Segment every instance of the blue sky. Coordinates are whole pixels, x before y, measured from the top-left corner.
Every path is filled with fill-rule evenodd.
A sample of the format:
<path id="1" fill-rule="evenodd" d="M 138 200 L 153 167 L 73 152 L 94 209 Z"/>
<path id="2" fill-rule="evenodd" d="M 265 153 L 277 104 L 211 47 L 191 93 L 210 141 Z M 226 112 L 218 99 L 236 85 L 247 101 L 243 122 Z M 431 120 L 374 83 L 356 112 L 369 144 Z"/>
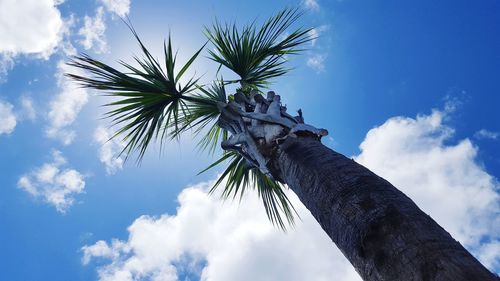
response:
<path id="1" fill-rule="evenodd" d="M 76 88 L 61 75 L 67 71 L 75 71 L 64 64 L 68 56 L 83 51 L 114 65 L 119 58 L 128 61 L 140 51 L 119 16 L 128 16 L 146 44 L 160 57 L 163 40 L 171 33 L 174 47 L 179 49 L 179 60 L 184 61 L 206 41 L 201 28 L 216 19 L 243 24 L 255 19 L 262 20 L 285 7 L 301 6 L 306 12 L 298 25 L 313 27 L 318 37 L 302 55 L 289 58 L 296 70 L 271 85 L 291 111 L 301 108 L 308 123 L 328 129 L 330 135 L 322 140 L 324 144 L 355 159 L 392 182 L 442 225 L 493 271 L 500 273 L 500 211 L 499 200 L 500 154 L 499 146 L 500 66 L 500 1 L 320 1 L 136 1 L 132 0 L 58 1 L 0 0 L 0 226 L 0 280 L 199 280 L 322 280 L 335 275 L 338 280 L 359 280 L 350 266 L 292 194 L 303 219 L 296 229 L 284 234 L 269 224 L 255 195 L 249 193 L 241 205 L 221 201 L 205 192 L 218 171 L 195 176 L 213 160 L 208 154 L 197 152 L 192 135 L 168 144 L 162 153 L 154 146 L 140 165 L 119 158 L 120 141 L 105 142 L 111 132 L 105 120 L 100 119 L 106 99 L 93 92 Z M 193 66 L 205 82 L 212 79 L 217 68 L 202 56 Z"/>

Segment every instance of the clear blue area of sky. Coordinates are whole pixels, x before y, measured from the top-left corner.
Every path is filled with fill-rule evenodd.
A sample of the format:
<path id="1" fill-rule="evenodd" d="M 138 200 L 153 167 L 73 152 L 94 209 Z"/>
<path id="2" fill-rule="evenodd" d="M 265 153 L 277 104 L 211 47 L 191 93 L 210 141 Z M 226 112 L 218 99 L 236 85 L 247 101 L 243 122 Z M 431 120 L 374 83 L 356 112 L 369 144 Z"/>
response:
<path id="1" fill-rule="evenodd" d="M 320 1 L 321 9 L 317 12 L 307 12 L 299 24 L 305 26 L 324 27 L 320 39 L 301 56 L 292 57 L 292 65 L 297 68 L 289 75 L 276 80 L 272 88 L 280 94 L 291 111 L 302 107 L 307 122 L 328 129 L 333 139 L 324 139 L 327 145 L 347 155 L 357 155 L 359 145 L 369 129 L 381 124 L 390 117 L 401 115 L 413 117 L 420 113 L 428 113 L 434 108 L 443 108 L 446 99 L 452 98 L 461 101 L 461 106 L 452 114 L 448 124 L 456 130 L 453 141 L 471 137 L 481 129 L 500 132 L 500 2 L 494 0 L 472 1 L 376 1 L 345 0 L 341 1 Z M 43 116 L 33 123 L 27 122 L 20 123 L 13 134 L 0 136 L 0 273 L 1 280 L 93 280 L 96 276 L 94 266 L 82 266 L 80 248 L 99 239 L 127 238 L 126 227 L 141 214 L 156 215 L 175 212 L 177 194 L 188 185 L 212 178 L 216 171 L 196 177 L 197 172 L 209 164 L 212 159 L 207 154 L 198 154 L 190 139 L 168 145 L 166 151 L 159 157 L 158 150 L 152 149 L 139 167 L 132 160 L 114 175 L 107 175 L 97 156 L 98 145 L 91 140 L 103 99 L 92 95 L 74 125 L 78 135 L 75 143 L 66 147 L 44 136 L 45 122 Z M 256 18 L 263 19 L 284 7 L 301 5 L 296 1 L 157 1 L 132 1 L 130 18 L 148 46 L 160 50 L 162 40 L 171 32 L 174 44 L 179 50 L 180 58 L 186 57 L 205 42 L 201 27 L 211 23 L 215 17 L 223 21 L 246 23 Z M 61 150 L 71 166 L 86 175 L 86 193 L 78 196 L 76 204 L 64 215 L 57 213 L 53 207 L 34 200 L 15 185 L 21 175 L 49 160 L 52 148 Z M 48 61 L 19 58 L 0 89 L 1 98 L 15 104 L 21 94 L 29 94 L 43 109 L 58 91 L 55 76 L 56 64 L 62 56 L 55 54 Z M 106 32 L 110 53 L 96 55 L 109 63 L 120 59 L 129 60 L 138 50 L 133 38 L 122 22 L 108 17 Z M 473 140 L 479 150 L 479 157 L 490 174 L 500 178 L 500 153 L 498 140 Z M 94 15 L 97 1 L 67 1 L 59 6 L 64 17 Z M 315 54 L 325 56 L 324 71 L 318 72 L 306 66 L 307 57 Z M 208 59 L 201 58 L 199 64 L 206 79 L 212 78 Z"/>

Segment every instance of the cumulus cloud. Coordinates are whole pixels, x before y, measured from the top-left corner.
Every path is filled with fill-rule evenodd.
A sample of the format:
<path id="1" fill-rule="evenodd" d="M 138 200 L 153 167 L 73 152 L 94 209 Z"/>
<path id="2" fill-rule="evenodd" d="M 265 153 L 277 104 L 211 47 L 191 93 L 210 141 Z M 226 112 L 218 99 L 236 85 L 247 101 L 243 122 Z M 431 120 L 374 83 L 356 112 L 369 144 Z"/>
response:
<path id="1" fill-rule="evenodd" d="M 303 4 L 306 8 L 314 11 L 318 11 L 320 8 L 319 4 L 318 4 L 317 0 L 304 0 L 303 3 Z"/>
<path id="2" fill-rule="evenodd" d="M 104 127 L 100 126 L 94 131 L 94 140 L 100 145 L 99 154 L 99 158 L 101 162 L 105 165 L 107 174 L 113 174 L 117 171 L 122 169 L 124 160 L 123 157 L 116 156 L 124 149 L 125 145 L 120 139 L 116 138 L 111 139 L 113 133 L 109 130 Z"/>
<path id="3" fill-rule="evenodd" d="M 74 131 L 68 128 L 76 119 L 79 113 L 88 100 L 88 93 L 86 89 L 80 87 L 64 76 L 64 73 L 70 72 L 77 74 L 82 71 L 81 70 L 73 68 L 64 63 L 64 61 L 60 61 L 58 64 L 58 71 L 56 75 L 60 91 L 50 103 L 50 107 L 48 115 L 49 125 L 46 131 L 47 136 L 61 141 L 65 145 L 71 144 L 77 134 Z"/>
<path id="4" fill-rule="evenodd" d="M 260 202 L 255 194 L 247 194 L 241 204 L 220 201 L 217 196 L 207 194 L 210 182 L 184 189 L 178 197 L 179 206 L 175 215 L 163 215 L 158 217 L 142 216 L 135 220 L 128 229 L 129 235 L 127 240 L 100 241 L 82 248 L 84 265 L 99 259 L 98 273 L 100 280 L 183 280 L 183 275 L 196 276 L 201 280 L 336 280 L 342 281 L 361 280 L 357 274 L 305 208 L 291 192 L 287 192 L 302 218 L 294 230 L 284 233 L 273 228 L 267 220 Z M 413 199 L 423 210 L 434 218 L 488 267 L 497 270 L 500 259 L 499 242 L 500 236 L 498 182 L 476 163 L 477 148 L 467 139 L 449 145 L 449 140 L 453 134 L 453 129 L 443 124 L 443 119 L 447 113 L 446 109 L 414 118 L 396 117 L 369 131 L 361 145 L 361 153 L 354 159 L 390 181 Z"/>
<path id="5" fill-rule="evenodd" d="M 55 50 L 62 37 L 61 32 L 63 28 L 63 21 L 60 13 L 56 6 L 59 1 L 49 0 L 4 0 L 0 2 L 0 53 L 10 54 L 11 56 L 19 54 L 31 54 L 46 58 L 52 54 Z"/>
<path id="6" fill-rule="evenodd" d="M 29 97 L 25 96 L 21 96 L 19 100 L 19 106 L 15 108 L 13 105 L 8 102 L 2 101 L 0 99 L 0 134 L 9 134 L 13 132 L 15 128 L 18 123 L 27 119 L 33 121 L 35 120 L 36 116 L 36 112 L 33 104 L 33 100 Z"/>
<path id="7" fill-rule="evenodd" d="M 58 212 L 65 213 L 74 202 L 74 195 L 84 192 L 85 185 L 84 176 L 75 169 L 61 168 L 67 164 L 65 159 L 60 151 L 53 151 L 52 156 L 53 158 L 51 162 L 46 163 L 30 172 L 21 176 L 18 181 L 18 187 L 36 198 L 40 198 L 49 204 L 54 206 Z"/>
<path id="8" fill-rule="evenodd" d="M 164 215 L 159 217 L 141 216 L 128 228 L 129 238 L 125 241 L 115 239 L 108 243 L 102 240 L 82 248 L 84 265 L 95 259 L 110 261 L 98 270 L 100 280 L 179 280 L 182 274 L 197 275 L 202 280 L 329 280 L 333 278 L 340 281 L 361 280 L 337 248 L 333 247 L 331 241 L 293 194 L 289 193 L 303 220 L 290 233 L 284 233 L 274 228 L 268 221 L 260 201 L 254 193 L 246 195 L 244 203 L 240 205 L 236 202 L 223 202 L 207 192 L 212 183 L 204 183 L 186 189 L 178 196 L 179 206 L 176 216 Z"/>
<path id="9" fill-rule="evenodd" d="M 0 135 L 4 134 L 8 134 L 12 133 L 16 126 L 17 122 L 16 117 L 13 112 L 13 108 L 12 104 L 0 100 Z"/>
<path id="10" fill-rule="evenodd" d="M 499 193 L 500 185 L 497 180 L 486 172 L 483 167 L 476 162 L 477 149 L 468 138 L 453 144 L 448 143 L 453 134 L 453 129 L 443 124 L 443 120 L 449 111 L 446 107 L 444 111 L 434 111 L 429 115 L 423 115 L 416 118 L 397 117 L 389 119 L 382 125 L 369 131 L 365 139 L 360 146 L 361 154 L 354 159 L 387 179 L 416 202 L 419 207 L 429 214 L 442 226 L 486 264 L 492 264 L 492 259 L 496 260 L 500 259 L 500 251 L 492 258 L 483 258 L 482 252 L 500 241 L 500 218 Z"/>
<path id="11" fill-rule="evenodd" d="M 478 139 L 491 139 L 495 140 L 499 138 L 500 137 L 500 133 L 498 132 L 490 131 L 485 129 L 481 129 L 474 134 L 474 137 Z"/>
<path id="12" fill-rule="evenodd" d="M 107 45 L 105 35 L 106 26 L 104 18 L 104 7 L 98 7 L 96 11 L 95 17 L 91 17 L 87 16 L 84 17 L 84 26 L 80 28 L 78 34 L 84 38 L 80 42 L 83 47 L 87 50 L 92 49 L 97 53 L 102 53 L 107 51 Z"/>
<path id="13" fill-rule="evenodd" d="M 314 54 L 307 59 L 307 65 L 318 73 L 320 73 L 324 71 L 325 70 L 325 66 L 324 63 L 326 59 L 327 56 L 324 54 Z"/>
<path id="14" fill-rule="evenodd" d="M 101 3 L 105 6 L 108 11 L 121 17 L 125 17 L 129 13 L 130 9 L 130 0 L 100 0 Z"/>

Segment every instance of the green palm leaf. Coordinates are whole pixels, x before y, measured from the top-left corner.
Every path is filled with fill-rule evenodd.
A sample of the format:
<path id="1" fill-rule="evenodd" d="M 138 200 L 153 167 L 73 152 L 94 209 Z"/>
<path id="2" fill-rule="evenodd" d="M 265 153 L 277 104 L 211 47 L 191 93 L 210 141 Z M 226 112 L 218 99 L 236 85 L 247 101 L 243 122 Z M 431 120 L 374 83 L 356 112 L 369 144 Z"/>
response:
<path id="1" fill-rule="evenodd" d="M 214 152 L 222 140 L 228 139 L 228 132 L 218 126 L 219 110 L 218 103 L 226 103 L 234 97 L 226 95 L 225 84 L 239 82 L 244 90 L 255 89 L 267 85 L 269 79 L 283 75 L 290 70 L 284 66 L 285 55 L 297 53 L 301 51 L 298 47 L 312 39 L 309 35 L 310 29 L 298 29 L 286 35 L 286 31 L 302 14 L 296 9 L 286 9 L 272 17 L 258 29 L 252 24 L 239 31 L 235 25 L 223 25 L 217 22 L 213 26 L 212 30 L 206 29 L 206 34 L 215 47 L 215 51 L 209 50 L 211 59 L 227 67 L 240 76 L 240 80 L 232 81 L 217 80 L 214 84 L 207 87 L 197 85 L 198 79 L 191 78 L 182 87 L 180 80 L 205 46 L 201 47 L 176 73 L 176 56 L 173 52 L 170 36 L 163 46 L 164 58 L 162 62 L 156 60 L 142 42 L 132 26 L 128 25 L 142 50 L 142 57 L 134 57 L 136 66 L 120 61 L 125 71 L 118 70 L 100 61 L 83 54 L 74 57 L 68 64 L 87 71 L 91 75 L 66 74 L 82 86 L 102 91 L 107 95 L 118 99 L 106 105 L 113 107 L 106 115 L 119 129 L 113 137 L 121 136 L 126 144 L 122 152 L 128 156 L 137 150 L 139 162 L 151 141 L 159 139 L 161 143 L 168 138 L 177 138 L 189 129 L 193 129 L 195 134 L 205 133 L 201 138 L 198 145 L 200 149 Z M 211 193 L 225 181 L 222 193 L 222 198 L 242 198 L 248 186 L 257 189 L 271 223 L 285 230 L 287 225 L 293 225 L 296 212 L 284 191 L 285 186 L 264 174 L 250 164 L 237 151 L 225 151 L 220 159 L 208 167 L 205 171 L 227 161 L 227 167 L 211 189 Z"/>
<path id="2" fill-rule="evenodd" d="M 186 109 L 189 98 L 187 94 L 193 91 L 198 79 L 191 78 L 183 87 L 179 81 L 182 76 L 205 46 L 201 47 L 175 75 L 176 57 L 172 50 L 171 40 L 169 35 L 168 43 L 164 43 L 164 62 L 162 67 L 159 61 L 154 58 L 142 42 L 133 28 L 129 26 L 140 46 L 143 54 L 142 58 L 134 57 L 135 61 L 139 66 L 135 67 L 120 60 L 120 64 L 126 68 L 128 72 L 122 72 L 104 63 L 94 59 L 85 54 L 74 56 L 69 65 L 86 70 L 91 73 L 93 77 L 86 77 L 74 74 L 66 74 L 71 78 L 85 87 L 97 89 L 103 91 L 108 95 L 119 98 L 119 100 L 105 105 L 115 107 L 105 115 L 112 120 L 112 124 L 120 127 L 114 136 L 122 135 L 126 145 L 122 152 L 128 157 L 133 151 L 138 151 L 140 160 L 143 156 L 152 139 L 159 138 L 163 141 L 168 134 L 167 129 L 172 129 L 173 133 L 178 130 L 179 118 Z"/>
<path id="3" fill-rule="evenodd" d="M 284 192 L 285 186 L 277 181 L 272 179 L 255 168 L 246 165 L 243 157 L 235 151 L 226 151 L 223 156 L 200 173 L 202 173 L 222 163 L 228 161 L 229 163 L 227 167 L 214 184 L 210 191 L 212 193 L 226 180 L 221 196 L 224 199 L 239 197 L 240 202 L 248 186 L 257 189 L 258 194 L 262 201 L 269 220 L 275 225 L 286 231 L 287 225 L 293 226 L 295 222 L 295 215 L 299 216 L 293 206 Z"/>
<path id="4" fill-rule="evenodd" d="M 285 9 L 269 19 L 257 30 L 254 23 L 244 27 L 241 32 L 237 29 L 236 25 L 221 24 L 217 20 L 210 29 L 206 27 L 206 35 L 215 46 L 215 50 L 209 50 L 211 59 L 230 69 L 240 76 L 239 82 L 245 87 L 261 87 L 267 85 L 269 79 L 286 74 L 290 69 L 283 66 L 286 61 L 284 56 L 288 54 L 295 54 L 301 51 L 298 47 L 313 39 L 310 35 L 310 29 L 298 29 L 288 34 L 285 33 L 290 26 L 303 14 L 297 9 Z"/>
<path id="5" fill-rule="evenodd" d="M 220 114 L 217 104 L 220 102 L 227 103 L 228 99 L 224 85 L 224 80 L 214 81 L 214 83 L 208 87 L 204 87 L 198 86 L 199 93 L 190 98 L 189 102 L 187 103 L 186 112 L 179 120 L 180 127 L 172 137 L 176 137 L 188 129 L 194 129 L 195 136 L 205 131 L 206 133 L 199 142 L 198 147 L 202 150 L 208 149 L 211 154 L 213 154 L 222 140 L 226 140 L 228 136 L 227 132 L 218 126 L 216 122 Z"/>

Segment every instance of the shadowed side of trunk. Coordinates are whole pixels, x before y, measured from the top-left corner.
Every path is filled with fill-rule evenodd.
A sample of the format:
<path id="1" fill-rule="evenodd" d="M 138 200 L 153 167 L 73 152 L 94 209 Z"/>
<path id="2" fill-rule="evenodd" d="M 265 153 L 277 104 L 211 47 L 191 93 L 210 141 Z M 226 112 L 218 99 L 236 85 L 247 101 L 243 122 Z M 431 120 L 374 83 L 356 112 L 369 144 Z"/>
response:
<path id="1" fill-rule="evenodd" d="M 313 138 L 288 138 L 279 148 L 271 163 L 281 179 L 292 189 L 355 268 L 364 280 L 500 280 L 481 264 L 459 243 L 455 240 L 429 216 L 420 210 L 415 203 L 387 181 L 350 159 L 329 149 Z"/>

